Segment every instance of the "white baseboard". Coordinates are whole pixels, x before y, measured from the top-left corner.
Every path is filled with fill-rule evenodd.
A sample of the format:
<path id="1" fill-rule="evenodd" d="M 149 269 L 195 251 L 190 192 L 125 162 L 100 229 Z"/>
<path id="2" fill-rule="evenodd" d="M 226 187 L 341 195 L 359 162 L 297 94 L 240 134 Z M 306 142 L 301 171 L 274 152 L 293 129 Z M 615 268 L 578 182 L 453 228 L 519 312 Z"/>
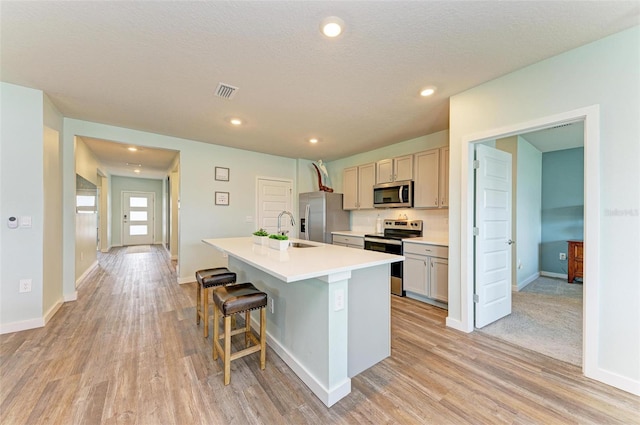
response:
<path id="1" fill-rule="evenodd" d="M 63 301 L 65 302 L 69 302 L 76 301 L 77 299 L 77 291 L 72 292 L 74 293 L 68 294 L 63 294 Z"/>
<path id="2" fill-rule="evenodd" d="M 177 283 L 179 284 L 183 284 L 188 283 L 195 282 L 195 277 L 178 277 L 177 279 Z"/>
<path id="3" fill-rule="evenodd" d="M 554 278 L 567 279 L 569 275 L 565 274 L 551 272 L 541 271 L 540 274 L 541 276 Z"/>
<path id="4" fill-rule="evenodd" d="M 325 387 L 287 350 L 276 340 L 272 337 L 270 333 L 266 331 L 267 335 L 267 342 L 269 346 L 294 372 L 317 397 L 328 407 L 330 407 L 351 392 L 351 379 L 347 378 L 339 384 L 330 389 Z M 259 333 L 259 321 L 252 317 L 252 328 Z"/>
<path id="5" fill-rule="evenodd" d="M 608 370 L 600 368 L 596 368 L 592 371 L 584 371 L 586 377 L 599 381 L 603 383 L 630 393 L 635 395 L 640 396 L 640 381 L 629 378 Z"/>
<path id="6" fill-rule="evenodd" d="M 90 265 L 76 281 L 76 285 L 75 283 L 76 288 L 78 288 L 84 283 L 84 279 L 99 265 L 98 261 L 96 260 Z"/>
<path id="7" fill-rule="evenodd" d="M 541 274 L 540 272 L 537 272 L 520 282 L 518 282 L 516 287 L 518 292 L 519 291 L 521 290 L 525 287 L 532 282 L 539 278 Z"/>
<path id="8" fill-rule="evenodd" d="M 61 299 L 55 303 L 44 316 L 44 325 L 46 325 L 57 312 L 63 304 L 63 299 Z"/>
<path id="9" fill-rule="evenodd" d="M 44 327 L 45 324 L 43 318 L 36 318 L 32 319 L 4 324 L 0 326 L 0 334 L 4 334 L 22 331 L 32 329 Z"/>
<path id="10" fill-rule="evenodd" d="M 473 331 L 473 329 L 468 329 L 464 326 L 463 322 L 457 319 L 454 319 L 450 317 L 446 317 L 446 326 L 460 331 L 462 332 L 469 333 Z"/>

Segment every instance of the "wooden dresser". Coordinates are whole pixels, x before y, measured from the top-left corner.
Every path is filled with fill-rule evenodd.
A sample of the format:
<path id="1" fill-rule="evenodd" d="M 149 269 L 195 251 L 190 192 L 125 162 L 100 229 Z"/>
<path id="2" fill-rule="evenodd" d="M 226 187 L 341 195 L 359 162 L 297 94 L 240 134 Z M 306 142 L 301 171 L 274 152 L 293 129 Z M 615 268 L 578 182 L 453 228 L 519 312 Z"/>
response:
<path id="1" fill-rule="evenodd" d="M 573 240 L 568 240 L 568 282 L 573 283 L 576 278 L 583 278 L 583 241 Z"/>

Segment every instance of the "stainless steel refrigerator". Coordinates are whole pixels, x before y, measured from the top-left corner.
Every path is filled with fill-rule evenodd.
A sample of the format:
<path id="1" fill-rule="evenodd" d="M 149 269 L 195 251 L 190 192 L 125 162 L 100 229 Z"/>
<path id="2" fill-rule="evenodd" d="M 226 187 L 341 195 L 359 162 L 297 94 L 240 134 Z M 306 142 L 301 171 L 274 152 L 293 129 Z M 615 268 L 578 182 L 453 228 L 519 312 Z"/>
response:
<path id="1" fill-rule="evenodd" d="M 303 239 L 331 244 L 333 231 L 349 230 L 349 212 L 342 209 L 343 205 L 343 195 L 338 193 L 319 191 L 317 192 L 301 193 L 299 196 L 299 215 L 300 219 L 299 238 Z"/>

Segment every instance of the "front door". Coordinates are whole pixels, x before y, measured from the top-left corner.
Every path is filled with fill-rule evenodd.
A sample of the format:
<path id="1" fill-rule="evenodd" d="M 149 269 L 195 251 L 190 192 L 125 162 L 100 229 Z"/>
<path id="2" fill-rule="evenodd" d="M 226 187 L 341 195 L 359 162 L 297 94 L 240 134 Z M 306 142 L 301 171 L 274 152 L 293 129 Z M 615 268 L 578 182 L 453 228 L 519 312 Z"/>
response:
<path id="1" fill-rule="evenodd" d="M 483 145 L 476 145 L 475 178 L 475 286 L 474 294 L 475 308 L 475 327 L 481 328 L 511 313 L 511 251 L 513 242 L 511 236 L 512 154 Z"/>
<path id="2" fill-rule="evenodd" d="M 125 192 L 123 194 L 123 246 L 153 244 L 154 240 L 154 208 L 155 194 L 152 192 Z"/>

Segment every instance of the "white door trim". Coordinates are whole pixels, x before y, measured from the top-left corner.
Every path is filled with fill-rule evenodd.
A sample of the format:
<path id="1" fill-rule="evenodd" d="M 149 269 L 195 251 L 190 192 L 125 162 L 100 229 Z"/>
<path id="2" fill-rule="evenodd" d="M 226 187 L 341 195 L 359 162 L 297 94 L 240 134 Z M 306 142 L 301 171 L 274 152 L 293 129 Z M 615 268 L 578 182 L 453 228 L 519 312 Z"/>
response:
<path id="1" fill-rule="evenodd" d="M 473 331 L 473 272 L 474 268 L 473 251 L 473 202 L 474 190 L 473 167 L 473 144 L 516 135 L 565 123 L 584 120 L 584 239 L 585 243 L 584 260 L 584 281 L 589 283 L 584 286 L 583 321 L 583 373 L 587 376 L 615 386 L 621 385 L 621 381 L 605 371 L 598 369 L 599 342 L 599 313 L 598 308 L 600 277 L 600 257 L 598 249 L 600 242 L 600 115 L 599 104 L 587 107 L 465 136 L 462 138 L 461 155 L 462 160 L 466 159 L 461 168 L 461 191 L 460 268 L 461 284 L 460 291 L 461 315 L 460 330 L 467 332 Z M 447 321 L 447 325 L 455 327 L 455 321 Z M 450 287 L 450 300 L 452 295 Z"/>

